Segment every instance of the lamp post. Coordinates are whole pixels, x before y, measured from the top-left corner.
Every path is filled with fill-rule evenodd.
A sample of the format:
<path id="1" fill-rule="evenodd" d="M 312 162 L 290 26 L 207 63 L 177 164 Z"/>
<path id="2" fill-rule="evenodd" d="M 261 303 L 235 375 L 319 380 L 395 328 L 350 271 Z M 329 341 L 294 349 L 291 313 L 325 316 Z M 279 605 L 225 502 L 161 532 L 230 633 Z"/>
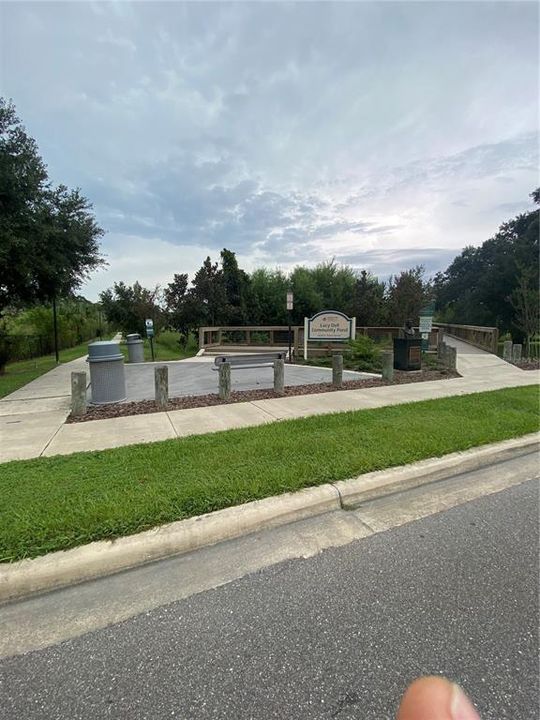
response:
<path id="1" fill-rule="evenodd" d="M 288 290 L 286 296 L 286 306 L 288 317 L 288 336 L 289 358 L 289 363 L 292 363 L 292 355 L 291 344 L 292 346 L 291 337 L 291 311 L 293 310 L 294 300 L 294 296 L 292 290 Z"/>

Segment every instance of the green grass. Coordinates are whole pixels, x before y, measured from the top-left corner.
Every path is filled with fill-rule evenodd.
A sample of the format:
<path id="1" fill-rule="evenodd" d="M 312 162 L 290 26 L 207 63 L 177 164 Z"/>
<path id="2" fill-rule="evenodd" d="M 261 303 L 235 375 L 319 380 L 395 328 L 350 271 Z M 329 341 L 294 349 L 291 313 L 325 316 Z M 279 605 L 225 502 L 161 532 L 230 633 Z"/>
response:
<path id="1" fill-rule="evenodd" d="M 4 375 L 0 375 L 0 398 L 5 396 L 52 369 L 56 367 L 55 356 L 53 354 L 32 359 L 8 363 L 6 367 L 6 371 Z M 74 347 L 60 351 L 59 355 L 61 363 L 65 363 L 87 354 L 88 341 Z"/>
<path id="2" fill-rule="evenodd" d="M 0 560 L 11 561 L 72 547 L 96 540 L 131 534 L 161 524 L 261 498 L 350 477 L 365 472 L 395 466 L 529 433 L 538 429 L 538 386 L 531 386 L 396 406 L 287 421 L 263 426 L 103 451 L 7 463 L 0 467 Z"/>
<path id="3" fill-rule="evenodd" d="M 198 352 L 198 346 L 194 338 L 190 338 L 186 347 L 181 347 L 179 343 L 179 334 L 172 331 L 164 331 L 154 338 L 154 357 L 155 361 L 166 361 L 179 360 L 192 357 Z M 149 338 L 144 338 L 144 357 L 145 361 L 152 361 L 152 356 Z M 120 348 L 126 359 L 128 358 L 128 352 L 126 343 L 121 343 Z"/>

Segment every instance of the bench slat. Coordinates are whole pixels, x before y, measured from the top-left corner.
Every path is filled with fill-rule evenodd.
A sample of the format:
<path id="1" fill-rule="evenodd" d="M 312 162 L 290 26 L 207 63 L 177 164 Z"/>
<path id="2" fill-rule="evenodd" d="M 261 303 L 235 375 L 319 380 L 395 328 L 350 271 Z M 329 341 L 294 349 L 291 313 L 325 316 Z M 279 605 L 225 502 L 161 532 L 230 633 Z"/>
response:
<path id="1" fill-rule="evenodd" d="M 238 366 L 249 366 L 254 368 L 264 366 L 272 366 L 276 359 L 285 359 L 285 353 L 281 352 L 276 353 L 255 355 L 231 356 L 219 356 L 215 358 L 214 363 L 217 367 L 225 362 L 230 363 L 231 367 Z"/>

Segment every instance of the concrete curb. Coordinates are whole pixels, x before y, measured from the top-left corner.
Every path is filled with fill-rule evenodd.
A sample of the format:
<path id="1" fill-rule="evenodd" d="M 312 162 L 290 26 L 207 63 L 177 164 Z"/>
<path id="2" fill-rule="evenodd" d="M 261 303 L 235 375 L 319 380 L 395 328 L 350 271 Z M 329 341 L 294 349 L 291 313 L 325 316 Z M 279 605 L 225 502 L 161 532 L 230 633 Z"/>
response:
<path id="1" fill-rule="evenodd" d="M 54 552 L 38 558 L 0 565 L 0 601 L 10 600 L 43 591 L 53 589 L 110 574 L 169 556 L 182 553 L 261 530 L 340 509 L 339 494 L 331 484 L 321 486 L 256 501 L 157 527 L 151 530 L 113 540 L 99 541 L 65 551 Z"/>
<path id="2" fill-rule="evenodd" d="M 502 442 L 481 446 L 470 450 L 452 453 L 438 458 L 432 458 L 396 468 L 368 473 L 353 479 L 332 483 L 340 495 L 342 509 L 354 509 L 363 503 L 371 500 L 411 489 L 456 475 L 468 472 L 500 462 L 517 455 L 530 453 L 540 443 L 540 432 Z"/>
<path id="3" fill-rule="evenodd" d="M 169 556 L 183 553 L 267 528 L 279 526 L 340 509 L 350 509 L 370 500 L 430 483 L 533 451 L 540 441 L 540 432 L 526 436 L 396 468 L 369 473 L 349 480 L 337 482 L 252 502 L 166 525 L 133 535 L 109 541 L 99 541 L 66 551 L 54 552 L 42 557 L 0 565 L 0 601 L 11 600 L 110 574 Z"/>

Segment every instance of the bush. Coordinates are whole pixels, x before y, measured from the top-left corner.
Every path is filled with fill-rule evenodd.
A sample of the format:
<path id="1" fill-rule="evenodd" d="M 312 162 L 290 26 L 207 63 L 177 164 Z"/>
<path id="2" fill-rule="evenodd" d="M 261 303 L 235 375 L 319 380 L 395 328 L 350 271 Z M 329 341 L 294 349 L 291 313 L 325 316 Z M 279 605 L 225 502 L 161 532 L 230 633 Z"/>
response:
<path id="1" fill-rule="evenodd" d="M 377 371 L 380 367 L 380 361 L 381 351 L 379 347 L 371 338 L 366 335 L 359 335 L 356 339 L 348 341 L 349 349 L 348 356 L 360 371 Z"/>

